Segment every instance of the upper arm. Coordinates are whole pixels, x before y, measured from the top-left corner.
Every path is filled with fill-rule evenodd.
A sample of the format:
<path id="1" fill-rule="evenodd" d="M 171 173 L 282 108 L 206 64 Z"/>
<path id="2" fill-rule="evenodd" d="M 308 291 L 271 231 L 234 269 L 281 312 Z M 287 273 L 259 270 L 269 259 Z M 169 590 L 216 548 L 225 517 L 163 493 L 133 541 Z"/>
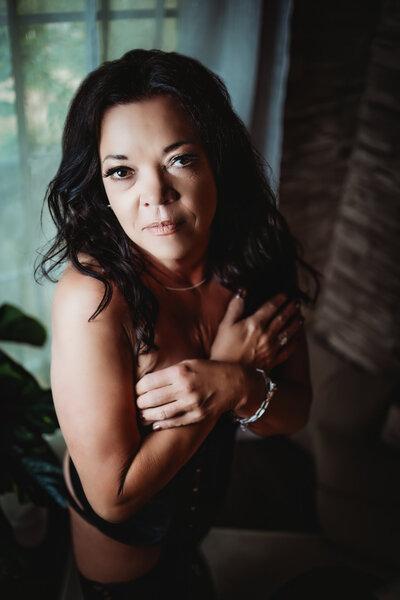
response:
<path id="1" fill-rule="evenodd" d="M 88 321 L 103 297 L 103 284 L 95 279 L 80 274 L 69 266 L 57 286 L 53 307 L 53 329 L 51 377 L 54 401 L 59 421 L 68 449 L 80 475 L 89 501 L 100 514 L 116 501 L 125 472 L 137 451 L 140 441 L 135 409 L 133 364 L 131 350 L 123 324 L 123 303 L 116 293 L 108 306 L 92 321 Z"/>

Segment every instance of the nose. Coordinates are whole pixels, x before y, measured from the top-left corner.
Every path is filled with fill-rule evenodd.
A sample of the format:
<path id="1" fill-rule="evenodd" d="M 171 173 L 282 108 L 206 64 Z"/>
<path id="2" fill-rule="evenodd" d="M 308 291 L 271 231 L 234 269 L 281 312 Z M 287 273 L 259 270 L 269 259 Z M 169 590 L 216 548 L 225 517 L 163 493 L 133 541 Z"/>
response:
<path id="1" fill-rule="evenodd" d="M 139 184 L 140 204 L 146 207 L 154 205 L 158 205 L 167 204 L 173 201 L 177 198 L 177 192 L 169 185 L 163 172 L 159 169 L 152 169 L 141 173 Z"/>

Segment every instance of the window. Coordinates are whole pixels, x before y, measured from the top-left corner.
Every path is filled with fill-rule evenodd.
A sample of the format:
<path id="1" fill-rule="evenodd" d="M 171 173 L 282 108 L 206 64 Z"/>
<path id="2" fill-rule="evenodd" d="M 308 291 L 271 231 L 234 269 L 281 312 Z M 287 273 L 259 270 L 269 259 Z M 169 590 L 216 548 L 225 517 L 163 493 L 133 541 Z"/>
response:
<path id="1" fill-rule="evenodd" d="M 33 281 L 33 265 L 37 250 L 51 234 L 51 226 L 46 213 L 44 221 L 45 237 L 40 230 L 40 211 L 47 184 L 56 171 L 60 156 L 60 141 L 63 124 L 71 97 L 85 75 L 103 61 L 115 59 L 131 48 L 158 48 L 170 51 L 177 47 L 178 0 L 0 0 L 0 220 L 2 227 L 2 251 L 0 255 L 1 301 L 11 302 L 49 323 L 52 286 L 37 287 Z M 43 351 L 9 348 L 16 355 L 37 373 L 47 377 L 48 360 L 43 364 Z"/>

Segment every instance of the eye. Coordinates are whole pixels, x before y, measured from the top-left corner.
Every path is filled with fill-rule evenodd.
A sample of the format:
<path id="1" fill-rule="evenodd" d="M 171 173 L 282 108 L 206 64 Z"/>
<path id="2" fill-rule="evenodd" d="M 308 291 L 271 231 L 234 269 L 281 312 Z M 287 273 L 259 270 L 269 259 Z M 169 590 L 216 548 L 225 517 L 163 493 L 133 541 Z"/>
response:
<path id="1" fill-rule="evenodd" d="M 170 162 L 171 166 L 176 166 L 180 168 L 186 167 L 191 165 L 197 161 L 198 160 L 198 156 L 193 154 L 182 154 L 184 155 L 179 155 L 172 158 Z"/>
<path id="2" fill-rule="evenodd" d="M 118 180 L 123 180 L 127 179 L 133 175 L 133 171 L 131 168 L 123 166 L 116 166 L 118 167 L 113 167 L 109 169 L 103 174 L 103 178 L 107 178 L 110 177 L 111 179 Z"/>

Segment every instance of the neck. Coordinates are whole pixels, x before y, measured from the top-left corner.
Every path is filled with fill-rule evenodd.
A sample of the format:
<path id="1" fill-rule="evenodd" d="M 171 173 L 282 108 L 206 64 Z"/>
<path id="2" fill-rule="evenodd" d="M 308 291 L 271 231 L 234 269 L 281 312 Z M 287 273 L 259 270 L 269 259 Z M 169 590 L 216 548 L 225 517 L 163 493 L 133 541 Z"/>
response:
<path id="1" fill-rule="evenodd" d="M 146 272 L 162 285 L 167 288 L 173 289 L 190 288 L 204 282 L 207 278 L 208 272 L 205 259 L 192 264 L 190 267 L 186 265 L 162 263 L 147 255 L 145 256 L 146 268 Z"/>
<path id="2" fill-rule="evenodd" d="M 181 287 L 176 287 L 168 286 L 164 285 L 165 289 L 170 290 L 168 291 L 178 292 L 182 291 L 183 292 L 193 290 L 198 288 L 201 286 L 206 283 L 207 278 L 204 278 L 197 283 L 189 286 Z"/>

